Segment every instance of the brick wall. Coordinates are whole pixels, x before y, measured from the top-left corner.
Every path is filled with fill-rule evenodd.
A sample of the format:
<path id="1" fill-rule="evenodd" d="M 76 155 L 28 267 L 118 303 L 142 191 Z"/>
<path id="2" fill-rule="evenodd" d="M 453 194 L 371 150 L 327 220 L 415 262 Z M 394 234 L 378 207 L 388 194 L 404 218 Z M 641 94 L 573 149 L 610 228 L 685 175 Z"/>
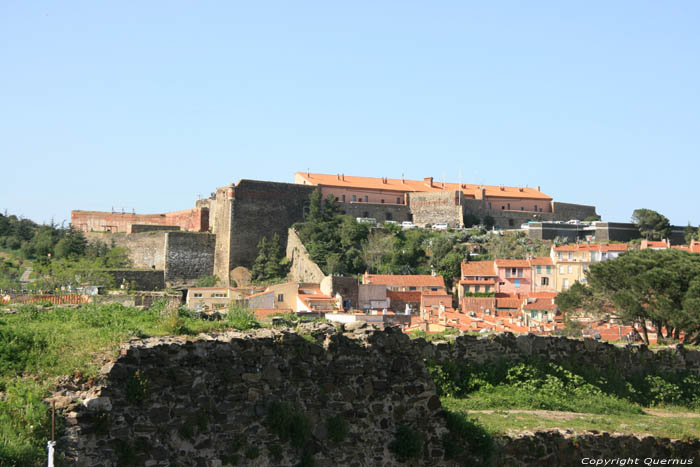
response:
<path id="1" fill-rule="evenodd" d="M 84 232 L 107 232 L 122 233 L 131 232 L 131 225 L 135 224 L 144 225 L 154 225 L 177 226 L 183 230 L 194 231 L 207 231 L 209 226 L 209 208 L 195 208 L 191 209 L 160 214 L 144 214 L 104 212 L 75 210 L 71 212 L 71 224 L 74 228 Z"/>

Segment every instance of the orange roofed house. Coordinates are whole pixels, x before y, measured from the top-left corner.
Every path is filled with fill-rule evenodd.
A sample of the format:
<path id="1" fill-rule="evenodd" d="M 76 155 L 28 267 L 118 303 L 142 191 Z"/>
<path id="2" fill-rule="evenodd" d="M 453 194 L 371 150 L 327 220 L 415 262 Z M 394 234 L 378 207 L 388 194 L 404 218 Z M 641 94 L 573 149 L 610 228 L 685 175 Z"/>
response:
<path id="1" fill-rule="evenodd" d="M 424 293 L 439 293 L 444 294 L 446 291 L 443 276 L 421 275 L 382 275 L 365 273 L 362 278 L 362 284 L 380 284 L 386 286 L 387 290 L 398 292 L 414 291 Z"/>

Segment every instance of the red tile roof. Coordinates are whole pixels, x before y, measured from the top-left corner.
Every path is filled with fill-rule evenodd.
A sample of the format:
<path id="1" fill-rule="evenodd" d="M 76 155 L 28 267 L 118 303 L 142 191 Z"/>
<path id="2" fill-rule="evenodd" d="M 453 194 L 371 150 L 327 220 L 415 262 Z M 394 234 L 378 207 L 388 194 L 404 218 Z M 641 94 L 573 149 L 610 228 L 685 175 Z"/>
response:
<path id="1" fill-rule="evenodd" d="M 530 268 L 530 264 L 529 260 L 523 260 L 501 259 L 495 259 L 495 263 L 498 268 L 505 267 L 526 268 Z"/>
<path id="2" fill-rule="evenodd" d="M 462 276 L 496 276 L 497 274 L 495 270 L 493 261 L 473 261 L 475 262 L 461 263 L 461 270 Z"/>
<path id="3" fill-rule="evenodd" d="M 522 300 L 515 298 L 496 298 L 496 308 L 503 308 L 516 309 L 520 308 L 521 304 L 522 304 Z"/>
<path id="4" fill-rule="evenodd" d="M 530 262 L 532 266 L 545 266 L 549 265 L 549 266 L 553 265 L 553 262 L 551 257 L 536 257 L 530 259 Z"/>
<path id="5" fill-rule="evenodd" d="M 380 284 L 390 286 L 405 286 L 428 287 L 445 287 L 443 276 L 421 275 L 379 275 L 365 274 L 363 283 Z"/>
<path id="6" fill-rule="evenodd" d="M 433 181 L 430 185 L 426 180 L 409 180 L 382 178 L 350 176 L 345 175 L 341 177 L 337 175 L 299 172 L 295 173 L 311 185 L 318 185 L 347 188 L 396 191 L 397 192 L 437 192 L 445 190 L 461 190 L 466 197 L 474 198 L 482 188 L 487 198 L 509 198 L 551 200 L 553 198 L 536 189 L 527 187 L 516 187 L 445 183 Z"/>
<path id="7" fill-rule="evenodd" d="M 387 296 L 392 302 L 397 301 L 412 303 L 420 303 L 422 295 L 420 291 L 395 291 L 387 290 Z"/>
<path id="8" fill-rule="evenodd" d="M 540 310 L 555 310 L 556 306 L 551 299 L 537 299 L 531 303 L 527 303 L 524 307 L 525 309 Z"/>

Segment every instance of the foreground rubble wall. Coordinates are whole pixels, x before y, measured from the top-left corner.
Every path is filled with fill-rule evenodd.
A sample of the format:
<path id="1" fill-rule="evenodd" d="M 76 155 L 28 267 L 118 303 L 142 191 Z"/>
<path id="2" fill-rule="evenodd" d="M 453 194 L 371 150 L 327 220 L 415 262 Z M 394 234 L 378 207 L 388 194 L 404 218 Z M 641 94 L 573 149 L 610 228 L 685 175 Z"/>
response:
<path id="1" fill-rule="evenodd" d="M 223 466 L 228 465 L 308 465 L 312 457 L 315 466 L 454 465 L 444 458 L 442 439 L 447 432 L 444 412 L 424 362 L 426 358 L 483 361 L 505 357 L 518 360 L 531 356 L 565 358 L 578 351 L 581 357 L 606 364 L 665 365 L 687 369 L 697 368 L 697 352 L 676 349 L 668 355 L 637 348 L 612 348 L 606 344 L 568 339 L 502 335 L 485 338 L 461 337 L 451 344 L 412 340 L 394 328 L 381 331 L 359 322 L 337 328 L 324 323 L 311 323 L 292 329 L 271 329 L 182 337 L 153 338 L 133 341 L 123 346 L 118 358 L 102 368 L 100 385 L 74 393 L 63 392 L 58 396 L 68 400 L 66 434 L 59 442 L 59 452 L 65 453 L 69 465 L 90 466 L 145 465 L 149 466 L 172 465 Z M 539 465 L 558 466 L 581 465 L 582 458 L 631 457 L 644 457 L 699 460 L 700 442 L 593 432 L 582 435 L 554 430 L 497 437 L 490 465 Z M 417 445 L 415 457 L 402 463 L 390 447 L 401 427 L 409 427 L 417 436 L 409 444 Z M 280 403 L 295 414 L 293 426 L 280 431 L 280 422 L 271 419 Z M 288 432 L 304 426 L 311 431 L 301 440 Z M 339 420 L 348 430 L 342 441 L 336 438 Z"/>
<path id="2" fill-rule="evenodd" d="M 416 461 L 424 465 L 440 465 L 442 457 L 441 437 L 445 430 L 440 403 L 429 375 L 406 337 L 397 330 L 378 332 L 366 327 L 340 332 L 325 323 L 308 326 L 308 334 L 271 330 L 202 337 L 197 340 L 181 338 L 154 338 L 132 342 L 122 348 L 121 356 L 103 369 L 104 385 L 92 388 L 68 415 L 68 433 L 62 441 L 71 465 L 173 465 L 177 464 L 210 466 L 247 463 L 251 465 L 296 465 L 312 456 L 317 465 L 393 465 L 399 463 L 388 448 L 399 425 L 407 425 L 420 434 L 420 453 Z M 272 403 L 281 402 L 304 415 L 295 423 L 308 423 L 313 434 L 299 446 L 284 440 L 266 420 Z M 330 417 L 342 417 L 350 431 L 343 441 L 330 441 L 328 431 Z"/>

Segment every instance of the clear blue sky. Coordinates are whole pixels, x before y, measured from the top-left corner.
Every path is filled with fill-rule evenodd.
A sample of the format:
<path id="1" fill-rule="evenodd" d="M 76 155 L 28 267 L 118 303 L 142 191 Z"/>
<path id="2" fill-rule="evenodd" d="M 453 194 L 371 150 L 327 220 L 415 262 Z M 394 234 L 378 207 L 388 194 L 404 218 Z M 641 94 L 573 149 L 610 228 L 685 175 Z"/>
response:
<path id="1" fill-rule="evenodd" d="M 198 195 L 243 178 L 292 182 L 295 171 L 412 178 L 432 177 L 461 182 L 536 186 L 560 201 L 595 204 L 605 220 L 627 221 L 633 209 L 643 207 L 662 211 L 674 224 L 700 223 L 698 161 L 700 140 L 700 3 L 695 1 L 544 2 L 386 1 L 319 2 L 77 1 L 2 0 L 0 12 L 0 209 L 40 221 L 69 219 L 70 209 L 111 210 L 112 206 L 147 213 L 191 208 Z"/>

